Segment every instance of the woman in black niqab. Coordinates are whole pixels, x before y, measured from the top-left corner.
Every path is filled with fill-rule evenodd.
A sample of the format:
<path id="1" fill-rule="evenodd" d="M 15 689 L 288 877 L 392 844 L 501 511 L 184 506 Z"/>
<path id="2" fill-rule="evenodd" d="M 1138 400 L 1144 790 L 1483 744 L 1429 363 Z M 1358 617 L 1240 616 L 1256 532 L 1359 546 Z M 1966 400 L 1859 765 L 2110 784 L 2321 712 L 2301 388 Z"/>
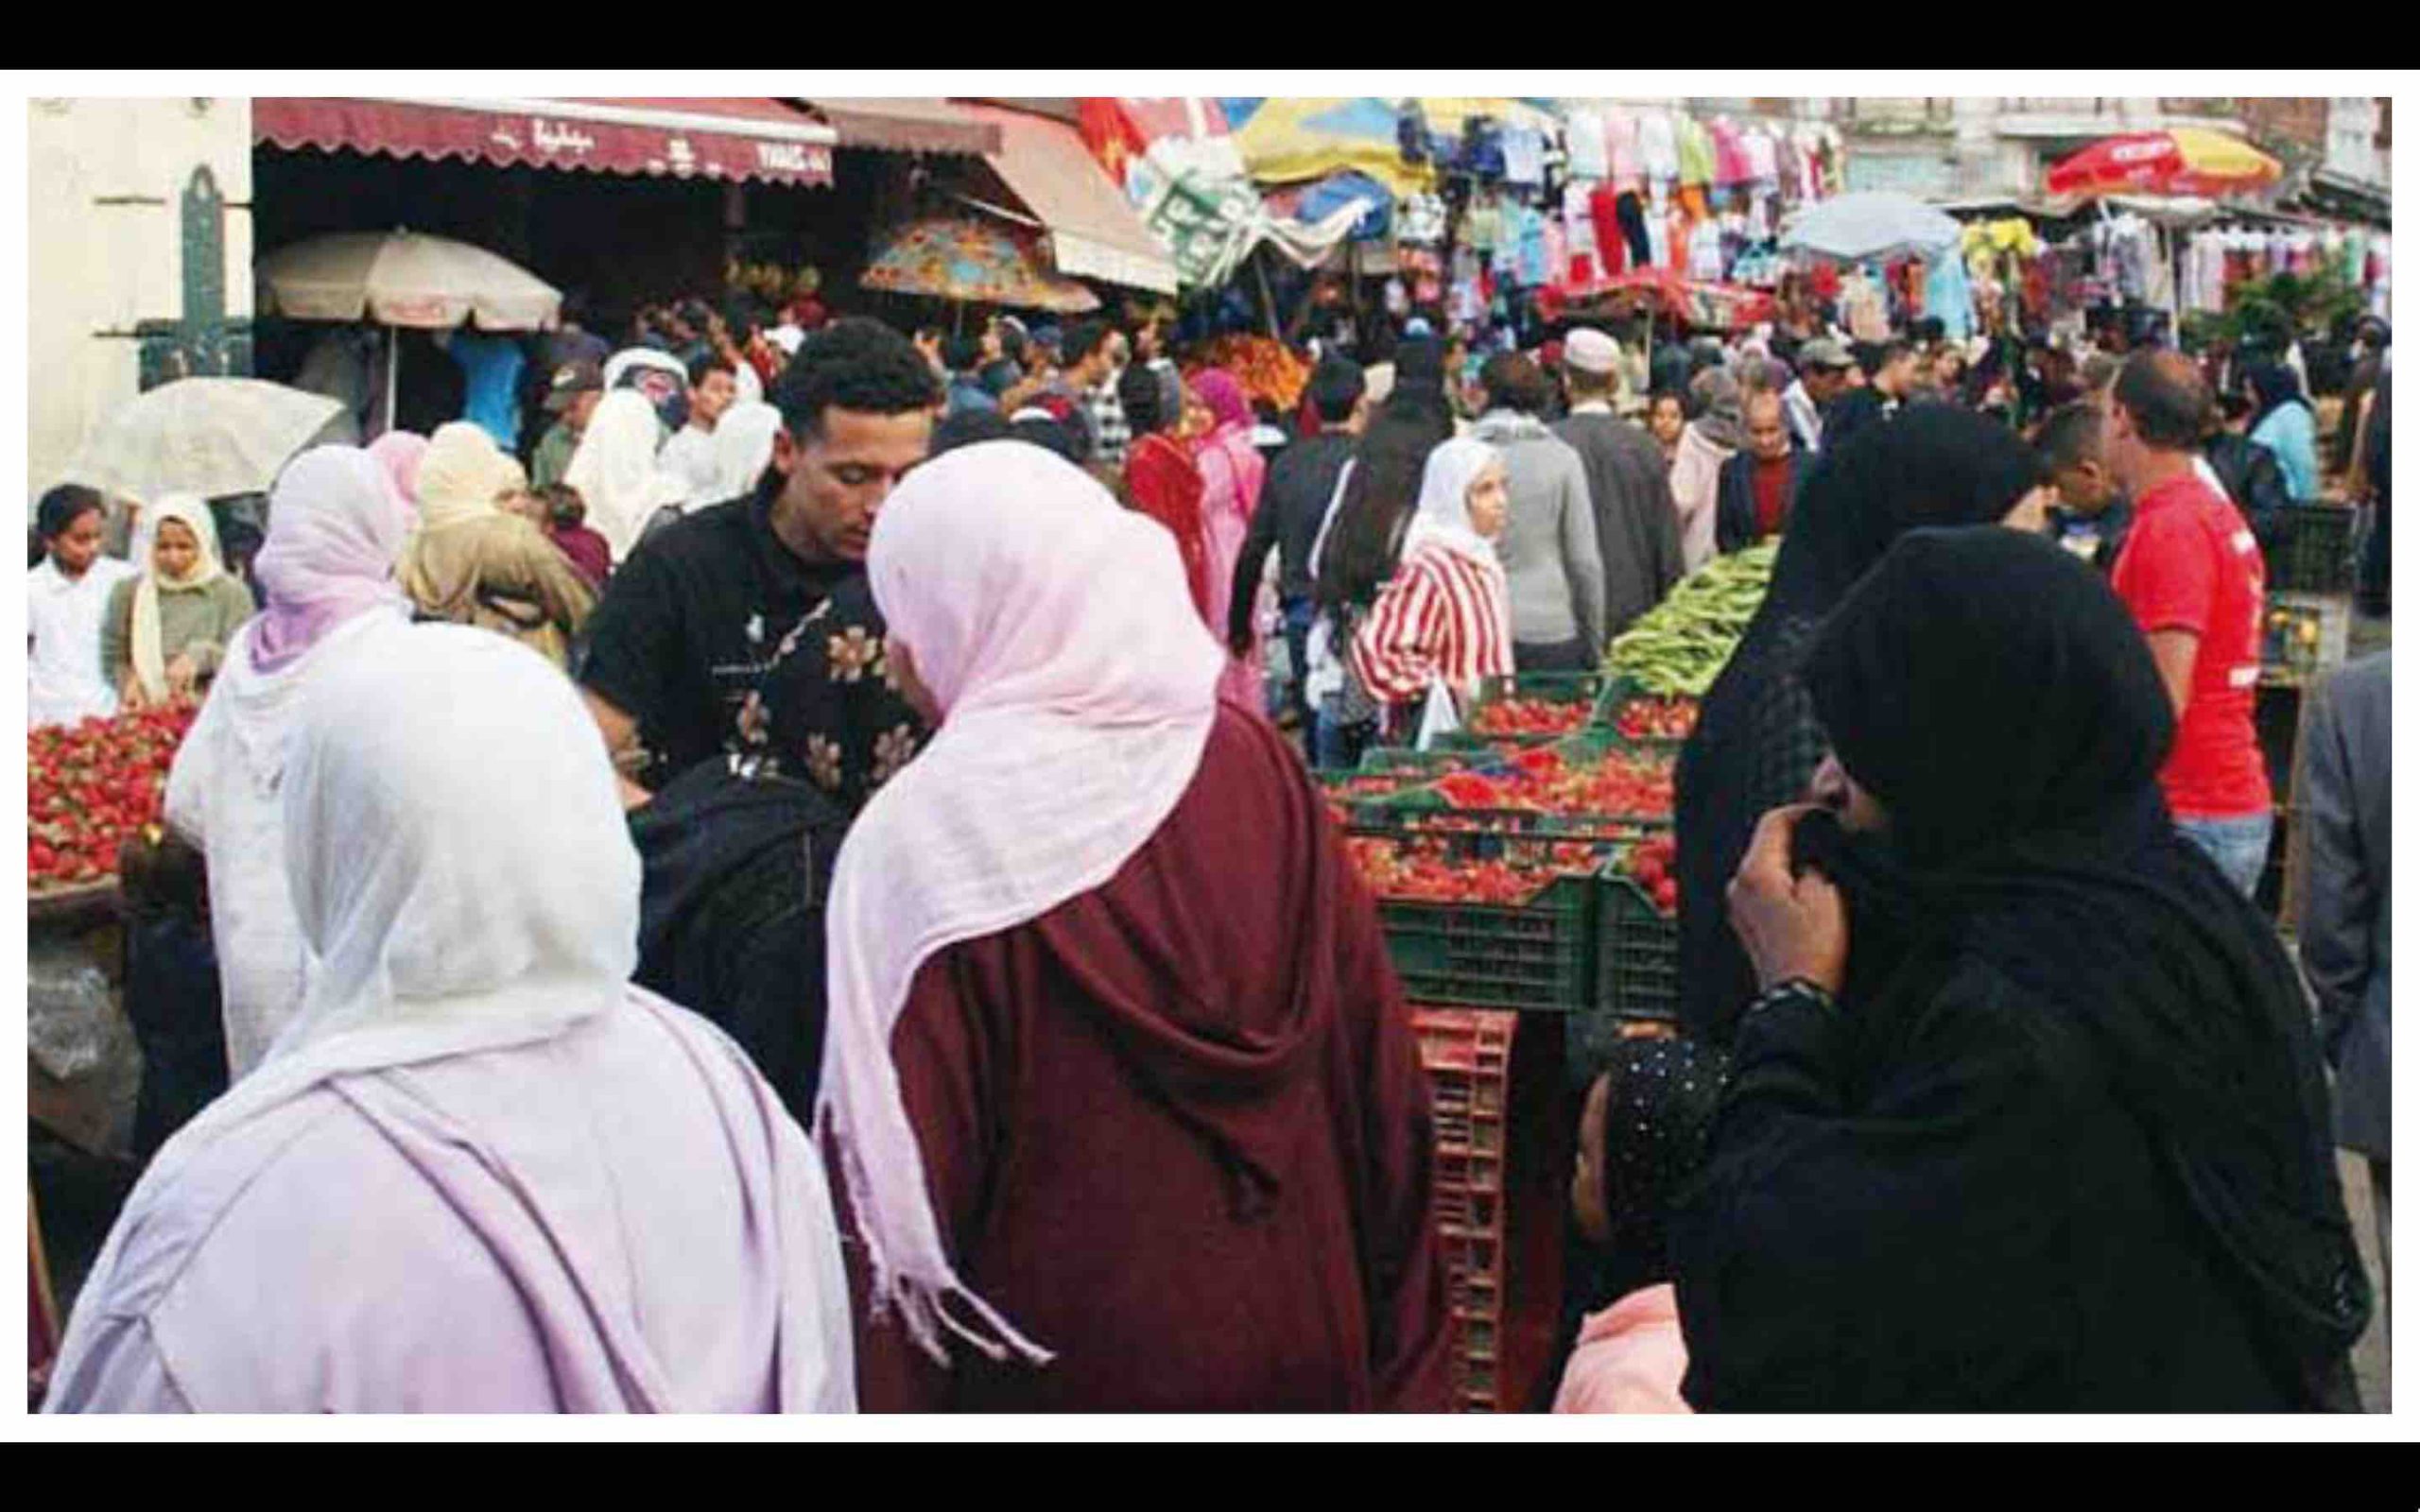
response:
<path id="1" fill-rule="evenodd" d="M 2369 1293 L 2336 1179 L 2319 1058 L 2303 996 L 2272 928 L 2174 829 L 2154 781 L 2175 733 L 2171 706 L 2132 617 L 2093 572 L 2047 542 L 1996 528 L 1914 532 L 1842 604 L 1811 650 L 1804 679 L 1844 772 L 1881 806 L 1885 829 L 1851 834 L 1823 812 L 1800 820 L 1793 856 L 1836 882 L 1846 901 L 1850 962 L 1836 1004 L 1778 998 L 1743 1022 L 1705 1169 L 1673 1231 L 1693 1405 L 1735 1410 L 2293 1411 L 2352 1406 L 2348 1350 L 2368 1317 Z"/>
<path id="2" fill-rule="evenodd" d="M 2001 520 L 2038 482 L 2038 462 L 2005 424 L 1941 404 L 1918 404 L 1824 455 L 1804 487 L 1779 550 L 1767 597 L 1708 696 L 1676 770 L 1677 873 L 1680 885 L 1680 1016 L 1690 1036 L 1721 1045 L 1754 991 L 1748 961 L 1725 917 L 1723 893 L 1763 813 L 1802 798 L 1826 747 L 1797 670 L 1824 618 L 1904 532 L 1923 526 L 1981 524 Z"/>

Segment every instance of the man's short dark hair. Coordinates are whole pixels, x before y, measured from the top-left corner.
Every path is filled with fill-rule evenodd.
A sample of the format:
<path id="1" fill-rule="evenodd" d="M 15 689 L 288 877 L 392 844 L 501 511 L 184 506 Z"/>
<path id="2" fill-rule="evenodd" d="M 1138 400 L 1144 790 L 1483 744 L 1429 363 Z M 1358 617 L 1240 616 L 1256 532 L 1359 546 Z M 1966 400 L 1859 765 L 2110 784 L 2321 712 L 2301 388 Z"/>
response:
<path id="1" fill-rule="evenodd" d="M 1172 417 L 1163 415 L 1163 396 L 1158 374 L 1137 363 L 1130 367 L 1117 379 L 1116 395 L 1132 434 L 1140 437 L 1156 433 L 1164 428 Z"/>
<path id="2" fill-rule="evenodd" d="M 2210 394 L 2195 365 L 2178 352 L 2153 350 L 2130 355 L 2118 374 L 2114 391 L 2115 404 L 2126 412 L 2137 435 L 2151 447 L 2180 452 L 2196 447 L 2205 434 L 2211 408 Z"/>
<path id="3" fill-rule="evenodd" d="M 1063 359 L 1067 366 L 1079 364 L 1098 352 L 1115 333 L 1115 328 L 1104 320 L 1089 319 L 1075 324 L 1066 332 L 1062 351 Z"/>
<path id="4" fill-rule="evenodd" d="M 1069 461 L 1080 465 L 1084 459 L 1084 447 L 1076 429 L 1052 418 L 1034 417 L 1013 421 L 1011 425 L 1012 438 L 1029 442 L 1055 453 Z"/>
<path id="5" fill-rule="evenodd" d="M 2054 410 L 2043 422 L 2033 442 L 2046 476 L 2103 458 L 2103 417 L 2096 405 L 2078 400 Z"/>
<path id="6" fill-rule="evenodd" d="M 45 541 L 61 536 L 83 513 L 105 507 L 105 500 L 98 490 L 84 485 L 70 483 L 54 487 L 43 495 L 37 507 L 37 529 Z"/>
<path id="7" fill-rule="evenodd" d="M 692 358 L 687 365 L 688 384 L 693 388 L 701 386 L 709 374 L 718 371 L 736 379 L 735 364 L 717 353 L 708 352 Z"/>
<path id="8" fill-rule="evenodd" d="M 958 334 L 944 339 L 942 350 L 942 361 L 953 374 L 969 374 L 981 363 L 981 351 L 978 338 Z"/>
<path id="9" fill-rule="evenodd" d="M 1874 363 L 1867 370 L 1869 377 L 1879 374 L 1895 363 L 1915 353 L 1916 348 L 1912 342 L 1902 338 L 1894 338 L 1875 346 Z"/>
<path id="10" fill-rule="evenodd" d="M 1490 405 L 1530 415 L 1538 413 L 1547 401 L 1548 389 L 1545 375 L 1536 363 L 1525 355 L 1515 352 L 1503 352 L 1490 358 L 1481 366 L 1480 382 Z"/>
<path id="11" fill-rule="evenodd" d="M 825 411 L 834 408 L 888 417 L 933 408 L 942 400 L 940 386 L 928 363 L 908 339 L 882 322 L 860 317 L 839 318 L 808 336 L 786 368 L 770 398 L 782 413 L 784 428 L 798 438 L 819 434 Z"/>
<path id="12" fill-rule="evenodd" d="M 928 460 L 959 448 L 991 440 L 1011 438 L 1014 433 L 1008 420 L 995 409 L 973 408 L 947 417 L 934 429 L 927 454 Z"/>
<path id="13" fill-rule="evenodd" d="M 1314 370 L 1307 386 L 1314 410 L 1323 424 L 1338 425 L 1348 421 L 1366 391 L 1366 380 L 1361 365 L 1348 358 L 1331 355 L 1322 359 Z"/>
<path id="14" fill-rule="evenodd" d="M 536 490 L 537 496 L 544 503 L 549 520 L 557 525 L 566 529 L 579 527 L 585 521 L 586 507 L 583 496 L 573 486 L 558 481 Z"/>

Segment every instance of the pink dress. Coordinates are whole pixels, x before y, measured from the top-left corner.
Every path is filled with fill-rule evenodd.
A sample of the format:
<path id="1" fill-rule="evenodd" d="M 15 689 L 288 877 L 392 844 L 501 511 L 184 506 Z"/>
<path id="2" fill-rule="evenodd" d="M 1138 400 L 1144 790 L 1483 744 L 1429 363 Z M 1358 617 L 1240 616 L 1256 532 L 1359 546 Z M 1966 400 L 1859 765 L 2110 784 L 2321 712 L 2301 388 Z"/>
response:
<path id="1" fill-rule="evenodd" d="M 1201 505 L 1206 580 L 1198 599 L 1211 608 L 1210 628 L 1223 644 L 1226 639 L 1236 568 L 1260 493 L 1267 464 L 1252 445 L 1248 427 L 1229 424 L 1202 441 L 1196 462 L 1205 484 Z M 1219 682 L 1219 692 L 1256 711 L 1265 709 L 1264 661 L 1256 627 L 1253 647 L 1248 659 L 1231 658 Z M 1257 628 L 1271 607 L 1266 587 L 1258 588 L 1253 620 Z"/>

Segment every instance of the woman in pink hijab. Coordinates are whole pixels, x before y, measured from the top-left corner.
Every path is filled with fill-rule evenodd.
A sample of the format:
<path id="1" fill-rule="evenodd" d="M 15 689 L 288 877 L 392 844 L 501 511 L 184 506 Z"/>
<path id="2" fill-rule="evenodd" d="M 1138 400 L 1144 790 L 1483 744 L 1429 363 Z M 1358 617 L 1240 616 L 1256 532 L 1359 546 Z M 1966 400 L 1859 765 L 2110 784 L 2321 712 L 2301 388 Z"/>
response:
<path id="1" fill-rule="evenodd" d="M 412 432 L 396 430 L 385 433 L 365 449 L 386 471 L 407 514 L 416 514 L 418 507 L 417 476 L 423 458 L 430 444 L 428 438 Z"/>
<path id="2" fill-rule="evenodd" d="M 1251 441 L 1255 420 L 1239 381 L 1222 369 L 1208 369 L 1188 380 L 1192 392 L 1213 416 L 1212 430 L 1196 442 L 1196 463 L 1205 484 L 1201 507 L 1205 550 L 1205 581 L 1196 599 L 1207 605 L 1212 633 L 1223 636 L 1230 610 L 1236 567 L 1258 501 L 1267 465 Z M 1219 684 L 1219 693 L 1257 712 L 1265 710 L 1263 662 L 1257 632 L 1250 658 L 1230 659 Z M 1253 621 L 1258 627 L 1269 605 L 1256 603 Z M 1242 591 L 1262 594 L 1259 585 L 1244 585 Z"/>

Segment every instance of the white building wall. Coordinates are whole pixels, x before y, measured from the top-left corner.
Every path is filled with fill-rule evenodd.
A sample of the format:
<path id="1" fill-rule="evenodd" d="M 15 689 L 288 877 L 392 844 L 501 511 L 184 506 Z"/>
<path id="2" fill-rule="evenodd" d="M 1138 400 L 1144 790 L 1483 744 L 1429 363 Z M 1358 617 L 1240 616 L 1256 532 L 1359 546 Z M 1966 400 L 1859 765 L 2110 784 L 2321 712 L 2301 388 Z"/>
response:
<path id="1" fill-rule="evenodd" d="M 28 500 L 54 483 L 89 427 L 137 392 L 136 321 L 184 318 L 181 201 L 196 168 L 208 165 L 227 206 L 222 233 L 228 318 L 248 318 L 252 311 L 251 136 L 248 98 L 36 98 L 29 101 Z"/>

